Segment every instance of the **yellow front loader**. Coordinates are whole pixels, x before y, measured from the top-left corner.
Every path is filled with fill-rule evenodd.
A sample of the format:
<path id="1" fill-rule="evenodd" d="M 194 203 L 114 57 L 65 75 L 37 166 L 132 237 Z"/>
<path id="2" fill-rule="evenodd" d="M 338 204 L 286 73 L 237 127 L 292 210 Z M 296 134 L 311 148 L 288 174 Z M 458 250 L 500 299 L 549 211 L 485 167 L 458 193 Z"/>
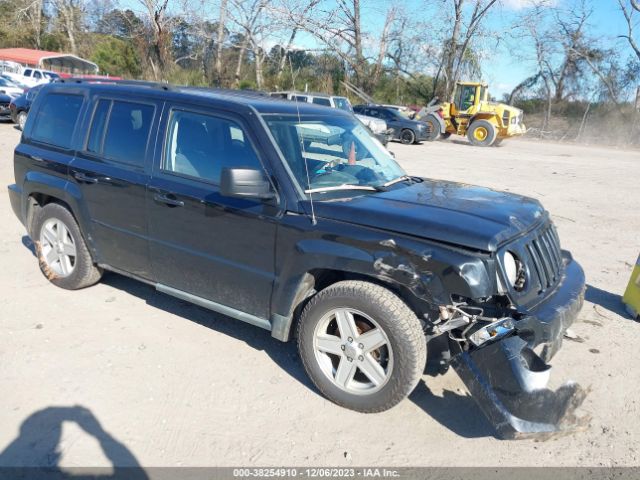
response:
<path id="1" fill-rule="evenodd" d="M 417 119 L 426 123 L 430 141 L 448 137 L 452 134 L 466 136 L 473 145 L 482 146 L 497 146 L 506 138 L 524 134 L 527 130 L 522 122 L 523 116 L 522 110 L 502 103 L 488 101 L 488 88 L 486 83 L 468 82 L 457 82 L 453 101 L 426 107 L 417 115 Z"/>

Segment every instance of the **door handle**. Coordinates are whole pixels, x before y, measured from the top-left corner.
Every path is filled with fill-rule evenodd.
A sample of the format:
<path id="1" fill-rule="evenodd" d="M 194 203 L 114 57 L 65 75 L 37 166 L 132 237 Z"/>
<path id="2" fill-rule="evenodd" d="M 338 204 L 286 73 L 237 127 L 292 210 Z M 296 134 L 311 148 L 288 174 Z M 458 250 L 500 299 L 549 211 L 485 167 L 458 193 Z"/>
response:
<path id="1" fill-rule="evenodd" d="M 74 174 L 74 178 L 75 178 L 79 181 L 86 183 L 89 183 L 94 184 L 99 182 L 98 178 L 90 176 L 87 175 L 81 172 L 75 172 Z"/>
<path id="2" fill-rule="evenodd" d="M 174 207 L 184 207 L 184 202 L 176 198 L 171 194 L 164 194 L 156 193 L 153 197 L 154 201 L 168 205 Z"/>

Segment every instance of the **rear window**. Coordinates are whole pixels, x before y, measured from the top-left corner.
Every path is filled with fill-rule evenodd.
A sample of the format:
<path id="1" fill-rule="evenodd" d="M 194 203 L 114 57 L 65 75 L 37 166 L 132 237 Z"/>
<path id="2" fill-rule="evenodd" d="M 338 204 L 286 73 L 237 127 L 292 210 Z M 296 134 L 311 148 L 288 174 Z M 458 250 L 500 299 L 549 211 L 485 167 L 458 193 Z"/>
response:
<path id="1" fill-rule="evenodd" d="M 154 112 L 154 106 L 146 104 L 122 101 L 100 100 L 96 106 L 93 117 L 86 148 L 87 151 L 117 162 L 140 167 L 144 166 L 145 153 Z"/>
<path id="2" fill-rule="evenodd" d="M 82 95 L 53 93 L 48 95 L 43 99 L 32 129 L 31 136 L 33 140 L 45 143 L 67 149 L 71 148 L 72 137 L 83 100 Z"/>

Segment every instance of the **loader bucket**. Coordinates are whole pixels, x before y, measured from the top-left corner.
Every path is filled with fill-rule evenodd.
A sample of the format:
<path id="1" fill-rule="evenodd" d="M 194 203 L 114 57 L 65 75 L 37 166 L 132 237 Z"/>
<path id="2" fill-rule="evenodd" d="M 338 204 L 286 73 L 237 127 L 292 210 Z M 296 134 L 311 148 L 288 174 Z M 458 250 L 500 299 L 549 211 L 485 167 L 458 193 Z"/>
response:
<path id="1" fill-rule="evenodd" d="M 470 352 L 463 352 L 452 358 L 451 363 L 482 411 L 493 425 L 499 437 L 504 439 L 533 438 L 543 440 L 585 429 L 590 421 L 588 416 L 577 417 L 576 410 L 583 402 L 588 392 L 576 383 L 568 382 L 555 391 L 546 388 L 551 369 L 519 336 L 513 336 Z"/>

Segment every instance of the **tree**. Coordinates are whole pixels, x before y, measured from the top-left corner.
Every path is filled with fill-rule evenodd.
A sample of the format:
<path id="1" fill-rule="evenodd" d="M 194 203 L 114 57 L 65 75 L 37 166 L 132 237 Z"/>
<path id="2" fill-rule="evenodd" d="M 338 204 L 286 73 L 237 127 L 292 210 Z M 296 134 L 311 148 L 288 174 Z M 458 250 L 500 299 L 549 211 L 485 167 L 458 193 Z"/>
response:
<path id="1" fill-rule="evenodd" d="M 619 5 L 627 24 L 627 34 L 620 36 L 623 38 L 627 39 L 628 43 L 639 60 L 640 60 L 640 45 L 635 38 L 634 27 L 634 11 L 640 12 L 640 0 L 630 0 L 630 7 L 626 7 L 626 0 L 618 0 Z"/>
<path id="2" fill-rule="evenodd" d="M 150 26 L 151 30 L 150 48 L 152 54 L 149 59 L 153 72 L 154 78 L 157 80 L 165 73 L 169 58 L 170 27 L 173 19 L 167 13 L 169 0 L 137 0 L 145 8 L 145 12 L 147 16 L 147 21 Z"/>
<path id="3" fill-rule="evenodd" d="M 217 29 L 216 57 L 215 60 L 215 78 L 218 86 L 221 86 L 222 82 L 222 57 L 224 41 L 226 32 L 225 31 L 225 24 L 227 13 L 227 0 L 221 0 L 220 2 L 219 15 Z"/>
<path id="4" fill-rule="evenodd" d="M 78 47 L 77 36 L 81 30 L 84 14 L 84 9 L 86 5 L 82 0 L 49 0 L 55 11 L 61 23 L 61 27 L 68 39 L 71 53 L 78 55 Z"/>
<path id="5" fill-rule="evenodd" d="M 98 65 L 101 73 L 114 76 L 131 77 L 135 78 L 141 74 L 139 59 L 131 43 L 127 41 L 109 36 L 104 36 L 94 45 L 91 60 Z"/>
<path id="6" fill-rule="evenodd" d="M 469 59 L 473 59 L 474 55 L 469 55 L 469 50 L 473 41 L 478 34 L 482 23 L 492 8 L 497 4 L 498 0 L 472 0 L 471 14 L 467 20 L 465 16 L 466 0 L 442 0 L 446 3 L 450 3 L 453 8 L 451 34 L 445 41 L 442 51 L 441 60 L 435 78 L 433 86 L 433 97 L 437 94 L 439 88 L 444 98 L 451 100 L 456 82 L 460 79 L 460 75 Z M 444 76 L 444 84 L 441 88 L 440 81 Z"/>
<path id="7" fill-rule="evenodd" d="M 338 56 L 346 66 L 353 82 L 365 91 L 370 93 L 379 79 L 390 42 L 389 33 L 393 30 L 392 26 L 396 19 L 396 7 L 393 3 L 388 7 L 381 36 L 374 41 L 374 37 L 363 30 L 361 18 L 361 10 L 362 6 L 360 0 L 339 0 L 335 2 L 325 1 L 319 2 L 312 15 L 301 16 L 297 14 L 289 13 L 288 20 L 293 26 L 306 31 L 310 34 L 330 52 Z M 370 48 L 365 50 L 364 41 L 365 36 L 369 40 Z M 369 61 L 374 58 L 373 70 Z"/>

